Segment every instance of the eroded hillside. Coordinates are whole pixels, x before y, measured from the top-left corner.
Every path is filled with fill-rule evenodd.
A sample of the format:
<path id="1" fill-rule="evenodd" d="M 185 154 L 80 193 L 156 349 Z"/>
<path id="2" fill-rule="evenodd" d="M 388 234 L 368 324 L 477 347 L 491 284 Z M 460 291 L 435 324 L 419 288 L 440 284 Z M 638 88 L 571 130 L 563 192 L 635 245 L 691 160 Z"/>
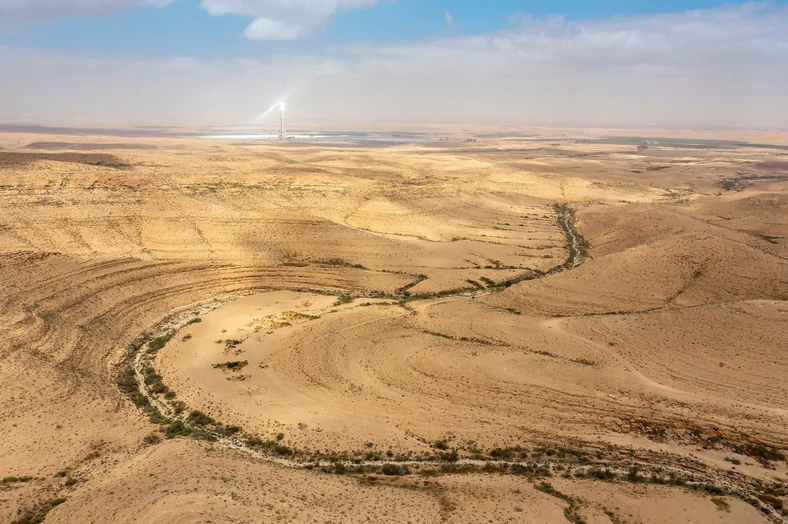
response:
<path id="1" fill-rule="evenodd" d="M 653 148 L 647 151 L 606 144 L 483 143 L 469 150 L 450 145 L 389 147 L 204 144 L 185 140 L 141 139 L 105 148 L 89 137 L 66 137 L 45 147 L 26 148 L 35 136 L 6 135 L 0 157 L 0 423 L 1 519 L 56 522 L 356 521 L 469 522 L 505 521 L 590 522 L 749 522 L 786 519 L 788 358 L 788 162 L 771 150 Z"/>

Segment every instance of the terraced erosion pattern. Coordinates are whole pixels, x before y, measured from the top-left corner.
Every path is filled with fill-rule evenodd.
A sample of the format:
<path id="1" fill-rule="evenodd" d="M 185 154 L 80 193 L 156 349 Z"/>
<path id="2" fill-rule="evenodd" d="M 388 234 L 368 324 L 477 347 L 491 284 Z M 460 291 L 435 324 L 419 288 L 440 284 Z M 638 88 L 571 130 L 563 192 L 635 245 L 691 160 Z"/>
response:
<path id="1" fill-rule="evenodd" d="M 643 148 L 628 140 L 506 139 L 395 145 L 232 143 L 166 138 L 7 133 L 0 140 L 0 522 L 323 522 L 788 523 L 788 149 L 783 134 L 764 137 L 768 147 L 737 141 L 665 141 Z"/>

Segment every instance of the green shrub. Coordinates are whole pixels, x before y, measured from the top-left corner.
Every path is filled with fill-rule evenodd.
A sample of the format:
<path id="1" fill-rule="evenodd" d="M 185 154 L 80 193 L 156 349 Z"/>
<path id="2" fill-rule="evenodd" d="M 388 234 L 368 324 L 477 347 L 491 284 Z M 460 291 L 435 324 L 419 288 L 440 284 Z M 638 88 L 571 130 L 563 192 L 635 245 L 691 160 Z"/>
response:
<path id="1" fill-rule="evenodd" d="M 614 479 L 616 475 L 611 471 L 607 469 L 591 468 L 587 473 L 588 477 L 606 481 L 610 481 Z"/>
<path id="2" fill-rule="evenodd" d="M 41 524 L 45 519 L 50 510 L 55 507 L 66 502 L 66 498 L 54 498 L 40 505 L 35 509 L 26 511 L 20 518 L 12 522 L 12 524 Z"/>
<path id="3" fill-rule="evenodd" d="M 193 410 L 190 414 L 187 419 L 188 423 L 201 426 L 206 426 L 206 425 L 215 423 L 215 420 L 207 415 L 197 410 Z"/>
<path id="4" fill-rule="evenodd" d="M 260 448 L 263 450 L 280 455 L 287 456 L 295 455 L 295 450 L 287 446 L 281 444 L 275 441 L 268 440 L 267 442 L 258 437 L 248 437 L 246 441 L 246 446 L 253 448 Z"/>
<path id="5" fill-rule="evenodd" d="M 172 338 L 175 334 L 175 331 L 171 331 L 166 334 L 159 337 L 155 338 L 149 342 L 148 346 L 147 353 L 153 353 L 163 348 Z"/>
<path id="6" fill-rule="evenodd" d="M 219 426 L 216 431 L 223 436 L 230 437 L 242 431 L 242 427 L 230 425 L 228 426 Z"/>
<path id="7" fill-rule="evenodd" d="M 248 365 L 248 361 L 235 361 L 229 362 L 219 364 L 215 364 L 213 367 L 217 369 L 224 369 L 232 371 L 237 371 L 242 369 Z"/>
<path id="8" fill-rule="evenodd" d="M 592 367 L 597 365 L 598 364 L 594 361 L 589 359 L 584 358 L 581 358 L 577 359 L 572 359 L 571 361 L 575 363 Z"/>
<path id="9" fill-rule="evenodd" d="M 779 511 L 783 509 L 783 502 L 779 499 L 771 495 L 765 494 L 758 494 L 757 496 L 761 501 L 770 505 Z"/>
<path id="10" fill-rule="evenodd" d="M 249 437 L 246 442 L 247 447 L 261 447 L 264 445 L 264 441 L 261 438 L 257 437 Z"/>
<path id="11" fill-rule="evenodd" d="M 637 483 L 645 482 L 646 480 L 645 476 L 640 475 L 637 467 L 631 467 L 625 479 L 630 482 Z"/>
<path id="12" fill-rule="evenodd" d="M 456 449 L 452 449 L 452 450 L 453 451 L 449 452 L 440 453 L 439 457 L 440 455 L 441 460 L 451 462 L 455 462 L 459 460 L 459 457 Z"/>
<path id="13" fill-rule="evenodd" d="M 141 348 L 150 338 L 149 336 L 145 335 L 134 340 L 127 348 L 128 354 L 133 354 L 139 351 Z"/>
<path id="14" fill-rule="evenodd" d="M 272 448 L 273 452 L 280 455 L 289 456 L 294 455 L 294 450 L 290 447 L 278 444 L 275 444 Z"/>
<path id="15" fill-rule="evenodd" d="M 492 288 L 496 287 L 496 282 L 486 277 L 481 277 L 480 280 L 486 284 L 489 288 Z"/>
<path id="16" fill-rule="evenodd" d="M 696 486 L 696 490 L 697 489 L 704 491 L 712 495 L 725 495 L 725 491 L 723 489 L 713 485 L 705 484 Z"/>
<path id="17" fill-rule="evenodd" d="M 157 444 L 161 441 L 160 437 L 155 434 L 149 434 L 148 436 L 144 437 L 143 442 L 149 445 L 153 445 Z"/>
<path id="18" fill-rule="evenodd" d="M 160 375 L 153 373 L 145 375 L 144 381 L 145 385 L 152 386 L 153 386 L 161 382 L 162 377 Z"/>
<path id="19" fill-rule="evenodd" d="M 408 468 L 403 466 L 389 463 L 382 465 L 381 471 L 384 475 L 391 476 L 401 476 L 409 474 L 410 472 Z"/>
<path id="20" fill-rule="evenodd" d="M 350 296 L 346 295 L 342 295 L 335 301 L 333 305 L 336 307 L 342 305 L 352 303 L 354 299 Z"/>
<path id="21" fill-rule="evenodd" d="M 167 439 L 170 439 L 182 436 L 189 436 L 193 431 L 185 425 L 182 421 L 176 420 L 171 423 L 165 430 L 165 435 Z"/>
<path id="22" fill-rule="evenodd" d="M 148 398 L 144 395 L 138 392 L 131 395 L 131 399 L 137 408 L 148 408 L 150 405 Z"/>
<path id="23" fill-rule="evenodd" d="M 16 476 L 8 476 L 10 477 L 5 477 L 2 481 L 3 484 L 18 483 L 23 483 L 31 481 L 34 478 L 30 476 L 14 477 Z"/>
<path id="24" fill-rule="evenodd" d="M 159 382 L 150 389 L 151 392 L 155 394 L 160 394 L 169 392 L 169 388 L 165 385 L 163 383 Z"/>
<path id="25" fill-rule="evenodd" d="M 219 439 L 211 432 L 197 428 L 195 428 L 192 432 L 191 436 L 196 439 L 203 440 L 210 442 L 215 442 Z"/>
<path id="26" fill-rule="evenodd" d="M 787 458 L 778 450 L 774 448 L 768 447 L 762 444 L 746 444 L 743 449 L 746 454 L 755 458 L 762 462 L 775 461 L 781 461 Z"/>
<path id="27" fill-rule="evenodd" d="M 136 375 L 133 368 L 130 366 L 126 366 L 120 373 L 117 380 L 117 385 L 122 392 L 127 395 L 131 395 L 139 392 L 138 385 L 136 379 Z"/>

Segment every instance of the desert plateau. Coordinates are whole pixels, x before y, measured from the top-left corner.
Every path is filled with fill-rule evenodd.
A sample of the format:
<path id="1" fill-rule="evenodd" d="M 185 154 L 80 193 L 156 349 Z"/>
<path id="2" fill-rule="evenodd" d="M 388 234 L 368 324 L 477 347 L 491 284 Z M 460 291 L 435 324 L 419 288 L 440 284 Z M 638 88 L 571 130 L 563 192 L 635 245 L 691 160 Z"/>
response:
<path id="1" fill-rule="evenodd" d="M 788 513 L 788 134 L 776 132 L 588 131 L 540 128 L 528 134 L 446 132 L 419 142 L 257 142 L 7 126 L 0 136 L 0 521 L 20 523 L 398 522 L 405 523 L 786 523 Z"/>

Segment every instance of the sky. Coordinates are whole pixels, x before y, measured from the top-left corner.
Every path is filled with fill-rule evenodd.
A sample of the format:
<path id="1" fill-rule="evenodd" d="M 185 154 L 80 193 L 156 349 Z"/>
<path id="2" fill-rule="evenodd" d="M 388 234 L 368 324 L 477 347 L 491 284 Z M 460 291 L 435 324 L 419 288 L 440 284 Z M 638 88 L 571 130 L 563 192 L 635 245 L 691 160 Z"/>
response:
<path id="1" fill-rule="evenodd" d="M 788 0 L 729 3 L 710 0 L 625 1 L 509 0 L 0 0 L 0 120 L 51 123 L 101 122 L 211 124 L 275 123 L 269 108 L 285 100 L 291 122 L 394 122 L 418 124 L 550 125 L 653 125 L 703 127 L 729 126 L 761 128 L 788 128 Z"/>

